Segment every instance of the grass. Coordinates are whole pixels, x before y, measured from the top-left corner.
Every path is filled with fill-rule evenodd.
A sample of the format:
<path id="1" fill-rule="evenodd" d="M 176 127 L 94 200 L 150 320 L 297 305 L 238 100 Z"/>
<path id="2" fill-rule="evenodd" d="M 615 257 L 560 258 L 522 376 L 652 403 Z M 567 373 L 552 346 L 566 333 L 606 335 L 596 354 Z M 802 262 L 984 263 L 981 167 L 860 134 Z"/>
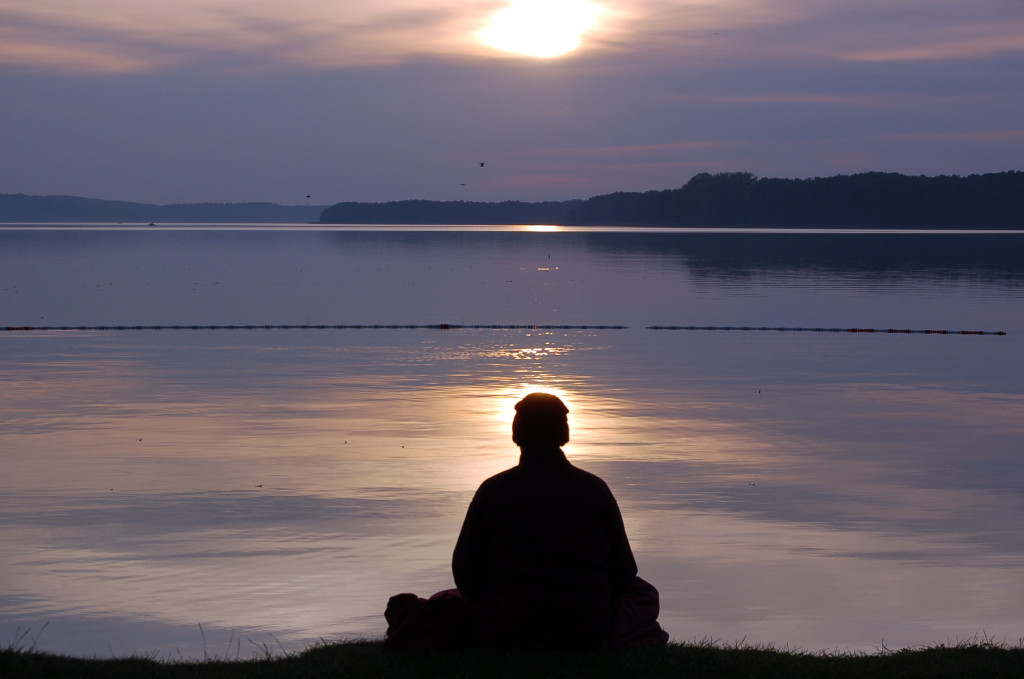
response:
<path id="1" fill-rule="evenodd" d="M 212 679 L 329 677 L 336 679 L 458 679 L 462 678 L 511 679 L 583 678 L 592 679 L 689 679 L 793 677 L 806 678 L 923 678 L 934 679 L 970 677 L 998 678 L 1024 677 L 1024 639 L 1016 648 L 986 640 L 973 639 L 966 642 L 916 649 L 895 650 L 883 649 L 875 653 L 812 653 L 746 645 L 724 646 L 708 640 L 618 651 L 563 652 L 547 650 L 509 651 L 469 649 L 406 653 L 387 652 L 380 641 L 353 641 L 320 644 L 298 653 L 275 657 L 266 648 L 254 658 L 210 658 L 201 661 L 156 659 L 151 657 L 102 658 L 76 658 L 40 652 L 20 641 L 0 651 L 0 678 L 9 679 L 83 678 L 116 677 L 120 679 Z"/>

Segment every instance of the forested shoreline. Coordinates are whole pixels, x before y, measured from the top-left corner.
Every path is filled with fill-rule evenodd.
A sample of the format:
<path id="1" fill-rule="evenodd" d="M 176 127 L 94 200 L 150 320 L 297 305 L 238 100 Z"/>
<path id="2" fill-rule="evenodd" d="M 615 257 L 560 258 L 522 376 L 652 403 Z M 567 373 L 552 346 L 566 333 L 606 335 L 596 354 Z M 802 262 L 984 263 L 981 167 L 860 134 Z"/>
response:
<path id="1" fill-rule="evenodd" d="M 568 224 L 699 227 L 783 227 L 929 228 L 1024 228 L 1024 171 L 963 176 L 914 176 L 877 172 L 808 179 L 759 178 L 749 173 L 698 174 L 680 189 L 634 193 L 616 193 L 589 198 L 571 212 Z"/>
<path id="2" fill-rule="evenodd" d="M 593 226 L 836 228 L 912 228 L 1003 229 L 1024 228 L 1024 172 L 1016 171 L 964 176 L 949 175 L 930 177 L 877 172 L 808 179 L 760 178 L 745 172 L 696 175 L 679 189 L 611 193 L 582 200 L 538 203 L 517 202 L 485 203 L 462 201 L 401 201 L 381 203 L 345 202 L 328 207 L 319 218 L 322 224 L 511 224 L 534 223 Z"/>
<path id="3" fill-rule="evenodd" d="M 805 179 L 759 178 L 747 172 L 699 173 L 679 188 L 641 192 L 618 192 L 581 199 L 542 202 L 506 201 L 497 202 L 408 200 L 384 202 L 342 202 L 327 206 L 282 205 L 265 202 L 235 203 L 201 203 L 158 205 L 62 196 L 30 196 L 23 194 L 0 194 L 0 222 L 287 223 L 354 224 L 488 225 L 535 224 L 594 226 L 688 227 L 1024 229 L 1024 171 L 1009 171 L 989 174 L 922 176 L 875 172 Z"/>
<path id="4" fill-rule="evenodd" d="M 406 200 L 380 203 L 346 202 L 336 204 L 326 209 L 320 217 L 320 222 L 327 224 L 448 224 L 457 225 L 480 224 L 508 225 L 517 224 L 568 224 L 573 210 L 581 206 L 585 201 L 577 200 L 538 202 L 505 201 L 500 202 Z"/>

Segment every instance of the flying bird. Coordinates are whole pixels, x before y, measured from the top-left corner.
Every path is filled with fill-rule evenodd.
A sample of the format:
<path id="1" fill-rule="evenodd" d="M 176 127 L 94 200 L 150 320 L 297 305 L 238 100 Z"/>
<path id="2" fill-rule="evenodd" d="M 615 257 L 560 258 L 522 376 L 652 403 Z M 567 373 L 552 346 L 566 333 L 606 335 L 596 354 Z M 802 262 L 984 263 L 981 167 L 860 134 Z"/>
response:
<path id="1" fill-rule="evenodd" d="M 484 167 L 485 166 L 485 162 L 480 162 L 479 165 L 480 167 Z"/>

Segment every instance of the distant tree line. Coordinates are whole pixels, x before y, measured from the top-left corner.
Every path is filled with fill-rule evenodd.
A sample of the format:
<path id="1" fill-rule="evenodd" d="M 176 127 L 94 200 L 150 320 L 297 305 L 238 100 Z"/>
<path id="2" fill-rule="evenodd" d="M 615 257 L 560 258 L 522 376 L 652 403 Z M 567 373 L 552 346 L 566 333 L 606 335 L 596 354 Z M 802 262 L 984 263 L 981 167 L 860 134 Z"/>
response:
<path id="1" fill-rule="evenodd" d="M 679 189 L 615 193 L 579 200 L 534 203 L 507 201 L 501 203 L 413 200 L 379 203 L 344 202 L 328 207 L 320 216 L 321 223 L 344 224 L 508 224 L 539 223 L 569 225 L 828 228 L 833 227 L 881 228 L 1024 228 L 1024 171 L 961 176 L 915 176 L 877 172 L 808 179 L 763 178 L 745 172 L 698 174 Z"/>
<path id="2" fill-rule="evenodd" d="M 22 194 L 0 194 L 0 222 L 199 222 L 364 224 L 522 224 L 715 227 L 994 228 L 1024 228 L 1024 172 L 1014 171 L 999 173 L 926 177 L 877 172 L 808 179 L 760 178 L 745 172 L 698 174 L 680 188 L 642 192 L 619 192 L 578 200 L 538 202 L 503 201 L 496 202 L 407 200 L 381 203 L 344 202 L 329 206 L 287 206 L 270 203 L 201 203 L 160 205 L 60 196 L 29 196 Z"/>
<path id="3" fill-rule="evenodd" d="M 592 197 L 573 209 L 566 223 L 580 225 L 676 226 L 688 227 L 729 227 L 990 228 L 1024 228 L 1024 172 L 1018 171 L 965 176 L 914 176 L 877 172 L 808 179 L 759 178 L 747 172 L 699 174 L 679 189 L 633 193 L 621 192 Z"/>
<path id="4" fill-rule="evenodd" d="M 81 222 L 200 223 L 204 222 L 221 223 L 231 222 L 246 223 L 312 223 L 317 219 L 324 206 L 288 206 L 265 202 L 229 203 L 186 203 L 162 205 L 61 196 L 31 196 L 23 194 L 0 194 L 0 222 Z"/>
<path id="5" fill-rule="evenodd" d="M 446 224 L 458 225 L 481 224 L 566 224 L 571 211 L 584 201 L 579 200 L 540 202 L 505 201 L 499 202 L 405 200 L 382 203 L 344 202 L 329 206 L 320 216 L 320 223 L 331 224 Z"/>

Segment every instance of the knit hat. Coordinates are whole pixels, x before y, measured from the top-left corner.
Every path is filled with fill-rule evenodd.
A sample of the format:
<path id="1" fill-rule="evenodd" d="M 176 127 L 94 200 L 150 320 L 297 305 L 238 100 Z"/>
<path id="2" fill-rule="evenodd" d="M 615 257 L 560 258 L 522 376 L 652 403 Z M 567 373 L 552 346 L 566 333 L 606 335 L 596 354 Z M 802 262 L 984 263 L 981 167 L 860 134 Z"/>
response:
<path id="1" fill-rule="evenodd" d="M 567 419 L 568 409 L 559 398 L 551 394 L 538 392 L 527 395 L 515 405 L 516 414 L 512 424 L 512 439 L 519 447 L 542 446 L 562 446 L 569 441 L 569 431 Z"/>

